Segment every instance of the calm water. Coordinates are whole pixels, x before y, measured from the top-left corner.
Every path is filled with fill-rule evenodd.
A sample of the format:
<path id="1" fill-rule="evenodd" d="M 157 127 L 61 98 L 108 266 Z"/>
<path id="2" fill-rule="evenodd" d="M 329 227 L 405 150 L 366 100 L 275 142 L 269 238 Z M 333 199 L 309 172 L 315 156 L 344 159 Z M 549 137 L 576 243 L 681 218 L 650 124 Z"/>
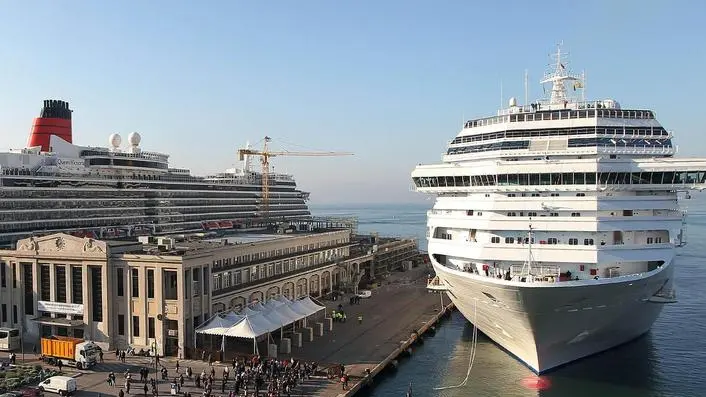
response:
<path id="1" fill-rule="evenodd" d="M 468 367 L 472 327 L 458 312 L 440 327 L 437 333 L 416 350 L 411 358 L 403 360 L 398 372 L 380 379 L 376 387 L 369 395 L 373 397 L 404 397 L 412 381 L 414 396 L 505 396 L 518 397 L 541 396 L 568 396 L 645 397 L 668 396 L 681 397 L 706 396 L 706 274 L 706 194 L 695 194 L 693 199 L 684 201 L 683 206 L 689 210 L 688 245 L 680 250 L 675 271 L 675 279 L 679 303 L 667 305 L 651 331 L 645 337 L 618 348 L 580 361 L 541 377 L 551 385 L 546 389 L 539 391 L 525 385 L 536 377 L 531 371 L 501 350 L 483 335 L 479 334 L 475 361 L 466 387 L 436 392 L 433 387 L 459 384 L 463 379 Z M 415 236 L 419 238 L 421 248 L 425 249 L 425 212 L 432 205 L 431 201 L 424 205 L 368 206 L 345 207 L 313 206 L 312 210 L 316 215 L 359 216 L 359 232 L 378 232 L 382 235 Z"/>

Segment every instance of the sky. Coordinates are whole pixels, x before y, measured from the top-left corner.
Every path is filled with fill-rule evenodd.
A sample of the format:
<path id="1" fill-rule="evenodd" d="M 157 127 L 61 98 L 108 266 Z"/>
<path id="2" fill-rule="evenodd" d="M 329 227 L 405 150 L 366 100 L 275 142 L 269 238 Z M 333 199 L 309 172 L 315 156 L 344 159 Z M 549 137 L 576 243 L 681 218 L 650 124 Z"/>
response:
<path id="1" fill-rule="evenodd" d="M 659 121 L 675 134 L 680 156 L 704 155 L 705 149 L 701 99 L 706 91 L 706 26 L 706 3 L 698 1 L 440 1 L 394 0 L 322 1 L 316 0 L 282 1 L 60 1 L 2 0 L 0 16 L 0 150 L 25 147 L 32 119 L 38 115 L 44 98 L 69 100 L 73 113 L 74 144 L 106 146 L 110 133 L 140 132 L 143 149 L 171 154 L 171 165 L 203 175 L 239 165 L 236 151 L 248 141 L 259 147 L 265 135 L 272 137 L 272 149 L 284 150 L 354 152 L 352 157 L 278 157 L 272 160 L 276 172 L 293 173 L 301 189 L 311 192 L 312 203 L 406 203 L 423 201 L 425 196 L 411 191 L 410 173 L 416 164 L 437 162 L 466 119 L 492 115 L 512 95 L 524 101 L 524 72 L 528 71 L 530 101 L 542 97 L 540 79 L 558 42 L 569 55 L 569 67 L 576 72 L 586 71 L 586 99 L 616 99 L 624 107 L 655 109 Z"/>

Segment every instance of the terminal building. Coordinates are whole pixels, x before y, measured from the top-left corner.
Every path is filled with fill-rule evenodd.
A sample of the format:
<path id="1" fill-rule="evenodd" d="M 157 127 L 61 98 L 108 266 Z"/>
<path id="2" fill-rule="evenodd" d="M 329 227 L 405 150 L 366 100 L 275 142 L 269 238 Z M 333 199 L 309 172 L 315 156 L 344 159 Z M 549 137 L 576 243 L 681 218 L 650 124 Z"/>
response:
<path id="1" fill-rule="evenodd" d="M 329 228 L 311 232 L 248 235 L 211 239 L 177 239 L 169 237 L 152 238 L 137 242 L 95 240 L 60 233 L 17 241 L 16 249 L 0 251 L 0 327 L 20 328 L 25 344 L 37 343 L 41 336 L 58 335 L 80 337 L 95 341 L 105 349 L 133 347 L 156 348 L 159 354 L 182 357 L 194 345 L 194 329 L 217 312 L 242 309 L 247 304 L 281 295 L 294 299 L 305 296 L 320 297 L 340 288 L 357 284 L 365 274 L 374 272 L 377 254 L 387 270 L 391 255 L 411 259 L 416 253 L 416 244 L 387 241 L 380 245 L 353 240 L 351 228 Z M 407 253 L 400 253 L 400 247 L 406 247 Z"/>

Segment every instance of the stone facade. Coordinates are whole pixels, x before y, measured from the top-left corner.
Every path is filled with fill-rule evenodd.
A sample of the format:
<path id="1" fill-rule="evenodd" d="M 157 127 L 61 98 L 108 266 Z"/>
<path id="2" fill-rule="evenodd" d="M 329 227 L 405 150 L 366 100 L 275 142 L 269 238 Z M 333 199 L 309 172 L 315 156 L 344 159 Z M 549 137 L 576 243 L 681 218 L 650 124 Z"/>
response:
<path id="1" fill-rule="evenodd" d="M 37 343 L 41 335 L 66 335 L 82 337 L 95 341 L 107 349 L 134 347 L 156 348 L 160 354 L 183 356 L 183 352 L 194 344 L 194 328 L 219 311 L 241 308 L 250 302 L 267 299 L 280 294 L 293 298 L 309 295 L 318 297 L 331 291 L 333 287 L 351 280 L 359 271 L 361 261 L 349 257 L 351 242 L 349 229 L 314 233 L 295 233 L 248 243 L 195 243 L 185 242 L 160 253 L 147 252 L 142 244 L 134 242 L 109 242 L 58 234 L 20 240 L 15 250 L 0 251 L 0 303 L 2 307 L 0 326 L 21 328 L 25 343 Z"/>

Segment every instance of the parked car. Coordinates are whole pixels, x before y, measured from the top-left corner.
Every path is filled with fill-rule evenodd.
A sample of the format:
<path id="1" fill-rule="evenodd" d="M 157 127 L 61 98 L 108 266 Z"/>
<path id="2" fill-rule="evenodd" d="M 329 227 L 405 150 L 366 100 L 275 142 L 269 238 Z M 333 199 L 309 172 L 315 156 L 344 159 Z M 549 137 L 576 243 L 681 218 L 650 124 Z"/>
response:
<path id="1" fill-rule="evenodd" d="M 77 384 L 76 379 L 66 376 L 53 376 L 41 382 L 38 387 L 41 392 L 51 392 L 56 393 L 62 396 L 68 396 L 73 394 L 77 389 Z"/>

